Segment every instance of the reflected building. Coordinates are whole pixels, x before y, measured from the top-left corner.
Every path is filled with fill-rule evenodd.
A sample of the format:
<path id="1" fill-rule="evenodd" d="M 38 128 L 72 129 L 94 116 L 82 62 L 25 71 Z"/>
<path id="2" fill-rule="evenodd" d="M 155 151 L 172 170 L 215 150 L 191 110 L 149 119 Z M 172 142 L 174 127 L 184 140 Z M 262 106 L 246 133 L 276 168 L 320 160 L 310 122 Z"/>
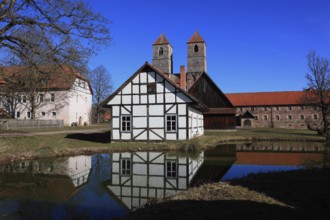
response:
<path id="1" fill-rule="evenodd" d="M 75 157 L 52 159 L 47 159 L 35 161 L 31 161 L 15 162 L 0 166 L 0 196 L 8 196 L 9 198 L 24 197 L 34 198 L 38 200 L 41 199 L 47 199 L 52 198 L 55 200 L 66 200 L 72 196 L 77 190 L 87 182 L 92 168 L 91 156 L 77 156 Z M 19 185 L 24 186 L 26 187 L 19 187 Z"/>

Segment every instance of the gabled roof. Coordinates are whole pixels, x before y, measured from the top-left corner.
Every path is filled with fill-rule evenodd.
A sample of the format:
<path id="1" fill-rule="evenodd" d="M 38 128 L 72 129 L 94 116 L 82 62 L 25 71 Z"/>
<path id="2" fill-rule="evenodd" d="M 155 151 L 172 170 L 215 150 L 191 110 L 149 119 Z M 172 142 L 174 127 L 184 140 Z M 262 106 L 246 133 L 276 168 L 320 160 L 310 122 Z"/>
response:
<path id="1" fill-rule="evenodd" d="M 46 89 L 49 90 L 67 90 L 71 89 L 76 79 L 77 78 L 87 82 L 89 88 L 92 94 L 94 94 L 93 93 L 89 80 L 81 74 L 74 68 L 67 65 L 61 65 L 54 67 L 46 66 L 42 66 L 38 67 L 38 70 L 44 72 L 51 71 L 52 75 L 48 82 L 46 83 L 45 84 L 43 88 L 40 88 L 40 90 Z M 12 66 L 8 67 L 0 67 L 3 72 L 3 79 L 0 79 L 0 85 L 6 83 L 6 81 L 5 77 L 11 78 L 14 77 L 19 77 L 23 75 L 25 73 L 29 71 L 33 71 L 32 68 L 23 66 Z"/>
<path id="2" fill-rule="evenodd" d="M 205 43 L 205 42 L 201 36 L 198 31 L 196 31 L 187 43 L 187 44 L 194 43 Z"/>
<path id="3" fill-rule="evenodd" d="M 233 104 L 235 106 L 251 106 L 284 105 L 300 105 L 304 103 L 302 101 L 303 91 L 284 91 L 282 92 L 266 92 L 244 93 L 230 93 L 226 94 L 226 95 Z"/>
<path id="4" fill-rule="evenodd" d="M 159 38 L 155 41 L 153 45 L 161 45 L 170 44 L 166 37 L 164 33 L 162 33 Z"/>
<path id="5" fill-rule="evenodd" d="M 168 79 L 168 77 L 163 73 L 153 66 L 147 62 L 145 62 L 145 64 L 141 67 L 126 81 L 112 94 L 100 104 L 104 107 L 108 107 L 107 103 L 113 99 L 123 88 L 135 78 L 135 76 L 142 72 L 146 71 L 147 72 L 155 72 L 160 75 L 168 82 L 177 89 L 184 94 L 194 102 L 191 104 L 195 104 L 199 105 L 194 107 L 199 108 L 203 108 L 205 107 L 199 100 L 192 96 L 173 82 L 172 80 Z"/>

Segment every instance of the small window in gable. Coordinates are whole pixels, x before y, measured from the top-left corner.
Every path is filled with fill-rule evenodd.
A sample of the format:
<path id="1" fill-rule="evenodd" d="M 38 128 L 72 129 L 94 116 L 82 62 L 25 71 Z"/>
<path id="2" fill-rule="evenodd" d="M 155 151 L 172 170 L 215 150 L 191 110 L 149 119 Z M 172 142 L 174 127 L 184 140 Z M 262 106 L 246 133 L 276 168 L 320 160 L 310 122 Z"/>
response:
<path id="1" fill-rule="evenodd" d="M 162 56 L 163 54 L 163 49 L 164 48 L 160 47 L 159 52 L 159 56 Z"/>
<path id="2" fill-rule="evenodd" d="M 147 93 L 155 93 L 156 91 L 156 83 L 148 83 L 147 86 Z"/>
<path id="3" fill-rule="evenodd" d="M 198 52 L 199 50 L 198 45 L 195 45 L 194 48 L 194 52 Z"/>

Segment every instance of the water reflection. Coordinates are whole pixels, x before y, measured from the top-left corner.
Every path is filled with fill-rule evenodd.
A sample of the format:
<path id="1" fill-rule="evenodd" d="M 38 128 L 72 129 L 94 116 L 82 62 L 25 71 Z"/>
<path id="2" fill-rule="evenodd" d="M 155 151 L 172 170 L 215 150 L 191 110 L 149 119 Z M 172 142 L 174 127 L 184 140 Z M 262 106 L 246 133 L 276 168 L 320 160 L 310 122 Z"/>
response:
<path id="1" fill-rule="evenodd" d="M 151 152 L 119 153 L 72 157 L 18 162 L 0 166 L 0 218 L 21 219 L 21 218 L 32 219 L 48 218 L 59 219 L 73 218 L 112 219 L 124 215 L 131 210 L 145 205 L 152 199 L 166 197 L 187 189 L 191 186 L 197 186 L 204 183 L 213 181 L 226 180 L 260 172 L 266 172 L 276 170 L 301 169 L 307 166 L 322 166 L 325 162 L 324 149 L 323 144 L 317 143 L 296 144 L 288 143 L 243 143 L 241 144 L 221 145 L 209 151 L 202 152 L 192 155 L 184 155 L 177 153 Z"/>

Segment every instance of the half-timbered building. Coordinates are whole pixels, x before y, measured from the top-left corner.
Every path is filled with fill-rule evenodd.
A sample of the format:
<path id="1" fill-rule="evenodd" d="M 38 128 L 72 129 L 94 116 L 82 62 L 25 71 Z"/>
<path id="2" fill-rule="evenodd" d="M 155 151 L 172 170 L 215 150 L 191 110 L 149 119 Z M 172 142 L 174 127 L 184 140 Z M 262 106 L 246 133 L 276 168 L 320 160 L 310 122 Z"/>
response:
<path id="1" fill-rule="evenodd" d="M 112 126 L 111 139 L 114 141 L 142 141 L 177 140 L 191 139 L 204 133 L 202 108 L 204 107 L 200 102 L 174 83 L 164 74 L 148 63 L 146 63 L 137 71 L 105 101 L 105 105 L 112 107 Z"/>

